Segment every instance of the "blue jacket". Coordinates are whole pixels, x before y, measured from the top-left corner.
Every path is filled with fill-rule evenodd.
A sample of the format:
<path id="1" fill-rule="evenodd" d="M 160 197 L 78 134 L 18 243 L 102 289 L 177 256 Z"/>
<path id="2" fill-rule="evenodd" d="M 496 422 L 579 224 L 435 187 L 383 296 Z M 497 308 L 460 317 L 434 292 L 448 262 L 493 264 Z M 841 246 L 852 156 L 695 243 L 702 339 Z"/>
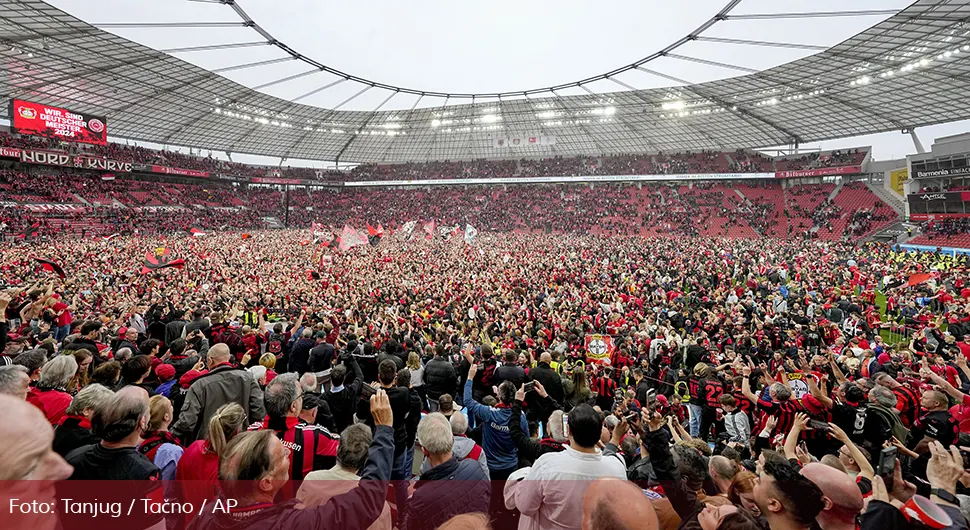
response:
<path id="1" fill-rule="evenodd" d="M 517 450 L 509 431 L 508 423 L 513 410 L 508 406 L 488 407 L 474 401 L 472 394 L 472 380 L 466 380 L 464 390 L 464 403 L 469 417 L 483 423 L 482 446 L 487 458 L 489 471 L 515 469 L 518 465 L 518 457 Z M 521 428 L 528 433 L 528 425 L 524 415 L 521 419 Z"/>

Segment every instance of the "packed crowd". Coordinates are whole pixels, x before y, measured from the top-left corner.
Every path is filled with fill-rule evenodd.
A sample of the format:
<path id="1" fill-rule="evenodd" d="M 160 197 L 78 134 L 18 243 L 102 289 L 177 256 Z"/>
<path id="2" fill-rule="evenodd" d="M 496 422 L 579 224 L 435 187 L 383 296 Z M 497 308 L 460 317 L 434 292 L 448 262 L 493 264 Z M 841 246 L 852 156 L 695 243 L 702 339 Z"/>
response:
<path id="1" fill-rule="evenodd" d="M 0 485 L 24 479 L 56 480 L 78 500 L 165 496 L 197 509 L 166 515 L 136 506 L 126 519 L 97 518 L 99 528 L 265 529 L 315 527 L 405 529 L 466 528 L 733 530 L 967 528 L 965 493 L 970 484 L 964 450 L 970 430 L 970 285 L 966 257 L 898 253 L 883 245 L 793 240 L 567 235 L 481 234 L 471 241 L 392 235 L 344 253 L 310 243 L 307 231 L 262 231 L 247 236 L 225 231 L 201 237 L 127 237 L 21 242 L 0 246 L 0 412 Z M 61 512 L 57 517 L 18 514 L 4 524 L 73 529 L 91 525 L 91 515 Z M 145 252 L 186 260 L 183 268 L 140 272 Z M 124 491 L 112 492 L 111 482 L 124 480 Z"/>
<path id="2" fill-rule="evenodd" d="M 0 132 L 0 146 L 55 151 L 96 156 L 139 164 L 156 165 L 243 177 L 280 177 L 294 179 L 323 181 L 381 181 L 392 180 L 566 176 L 707 173 L 731 172 L 746 173 L 768 172 L 856 165 L 863 161 L 868 151 L 864 148 L 773 158 L 757 152 L 741 149 L 731 152 L 704 150 L 673 153 L 639 154 L 606 154 L 598 156 L 556 157 L 534 159 L 504 160 L 441 161 L 397 164 L 361 164 L 348 171 L 302 167 L 282 167 L 258 166 L 234 162 L 213 157 L 211 151 L 205 156 L 177 151 L 152 149 L 136 145 L 110 142 L 104 146 L 63 142 L 53 139 Z"/>
<path id="3" fill-rule="evenodd" d="M 195 227 L 206 230 L 257 229 L 286 224 L 304 228 L 315 222 L 339 228 L 346 223 L 359 227 L 380 223 L 393 228 L 412 220 L 436 221 L 441 226 L 468 223 L 487 231 L 503 232 L 598 233 L 621 235 L 659 235 L 672 234 L 741 237 L 811 237 L 832 240 L 861 238 L 897 218 L 895 213 L 862 184 L 850 185 L 832 201 L 806 201 L 806 192 L 820 197 L 835 188 L 830 185 L 814 185 L 785 189 L 773 180 L 733 181 L 729 183 L 695 183 L 691 185 L 653 184 L 642 186 L 627 184 L 563 185 L 520 185 L 508 187 L 445 187 L 396 189 L 362 188 L 290 187 L 286 194 L 275 186 L 204 182 L 175 177 L 136 178 L 119 175 L 108 181 L 93 172 L 38 170 L 0 172 L 0 193 L 16 202 L 28 203 L 26 207 L 4 206 L 0 212 L 5 224 L 0 226 L 0 237 L 13 237 L 38 221 L 41 235 L 72 234 L 96 235 L 171 232 Z M 70 204 L 70 210 L 53 209 L 41 214 L 30 204 Z"/>

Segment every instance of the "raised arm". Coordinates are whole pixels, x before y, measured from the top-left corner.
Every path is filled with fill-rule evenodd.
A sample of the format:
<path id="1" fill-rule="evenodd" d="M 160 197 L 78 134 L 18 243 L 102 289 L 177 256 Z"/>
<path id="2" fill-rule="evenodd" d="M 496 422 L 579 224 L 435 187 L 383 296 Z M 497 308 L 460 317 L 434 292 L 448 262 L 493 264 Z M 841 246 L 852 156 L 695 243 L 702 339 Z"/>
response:
<path id="1" fill-rule="evenodd" d="M 745 365 L 742 369 L 742 387 L 741 391 L 743 396 L 756 405 L 759 399 L 757 395 L 752 392 L 749 379 L 751 374 L 751 368 Z"/>
<path id="2" fill-rule="evenodd" d="M 826 409 L 831 409 L 833 405 L 833 401 L 826 394 L 815 382 L 815 378 L 806 373 L 802 380 L 806 382 L 812 396 L 822 404 Z"/>
<path id="3" fill-rule="evenodd" d="M 831 436 L 844 444 L 850 455 L 856 462 L 860 469 L 860 476 L 872 480 L 875 475 L 874 470 L 872 466 L 863 454 L 842 429 L 833 423 L 829 423 Z"/>

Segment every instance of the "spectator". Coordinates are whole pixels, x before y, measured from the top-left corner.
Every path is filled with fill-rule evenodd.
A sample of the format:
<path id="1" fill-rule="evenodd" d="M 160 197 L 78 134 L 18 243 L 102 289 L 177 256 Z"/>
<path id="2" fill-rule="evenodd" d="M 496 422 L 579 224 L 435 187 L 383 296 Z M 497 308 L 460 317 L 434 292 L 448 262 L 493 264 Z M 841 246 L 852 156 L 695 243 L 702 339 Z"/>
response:
<path id="1" fill-rule="evenodd" d="M 597 448 L 602 429 L 602 418 L 591 406 L 583 404 L 573 408 L 569 414 L 569 445 L 561 452 L 546 453 L 536 460 L 524 483 L 515 492 L 515 507 L 527 518 L 542 528 L 578 528 L 582 519 L 583 496 L 590 481 L 603 477 L 613 477 L 626 480 L 626 469 L 621 459 L 614 456 L 604 456 Z"/>
<path id="2" fill-rule="evenodd" d="M 206 437 L 209 419 L 223 404 L 234 403 L 246 404 L 249 422 L 264 417 L 263 396 L 257 384 L 245 370 L 233 367 L 229 362 L 231 357 L 228 347 L 224 344 L 215 344 L 208 352 L 208 373 L 196 379 L 189 388 L 176 423 L 172 427 L 173 434 L 185 443 Z"/>
<path id="3" fill-rule="evenodd" d="M 40 379 L 37 385 L 31 389 L 27 396 L 26 400 L 36 406 L 43 412 L 51 424 L 56 425 L 60 420 L 73 399 L 67 391 L 67 386 L 77 371 L 77 362 L 73 356 L 65 355 L 56 357 L 45 364 L 41 371 Z"/>
<path id="4" fill-rule="evenodd" d="M 95 410 L 112 398 L 114 392 L 99 384 L 90 384 L 77 394 L 54 430 L 53 450 L 64 457 L 73 450 L 87 445 L 99 443 L 101 439 L 92 432 L 91 423 Z"/>
<path id="5" fill-rule="evenodd" d="M 314 471 L 307 474 L 297 494 L 297 498 L 308 508 L 325 505 L 335 496 L 349 492 L 358 486 L 361 478 L 358 474 L 364 467 L 368 459 L 368 449 L 372 441 L 370 428 L 362 424 L 355 424 L 341 431 L 335 466 L 327 470 Z M 380 517 L 368 529 L 373 530 L 390 530 L 392 526 L 391 508 L 385 501 Z"/>
<path id="6" fill-rule="evenodd" d="M 263 430 L 240 434 L 231 441 L 220 466 L 219 479 L 226 496 L 238 500 L 239 505 L 252 507 L 247 512 L 248 516 L 242 524 L 229 523 L 237 518 L 235 514 L 216 512 L 211 504 L 194 522 L 200 529 L 230 524 L 240 530 L 256 530 L 269 527 L 280 528 L 299 528 L 329 525 L 338 528 L 353 530 L 365 530 L 378 519 L 383 511 L 393 456 L 393 414 L 385 392 L 378 390 L 371 398 L 371 416 L 376 426 L 367 461 L 361 473 L 360 485 L 349 492 L 320 506 L 301 510 L 292 508 L 300 501 L 292 500 L 273 505 L 274 498 L 289 478 L 288 451 L 271 431 Z M 268 488 L 253 487 L 260 482 L 267 484 Z"/>
<path id="7" fill-rule="evenodd" d="M 30 390 L 30 378 L 28 375 L 28 369 L 23 366 L 14 364 L 15 365 L 0 366 L 0 394 L 4 394 L 24 399 L 26 399 Z"/>
<path id="8" fill-rule="evenodd" d="M 414 493 L 408 501 L 403 518 L 405 529 L 434 529 L 456 515 L 464 513 L 487 512 L 489 504 L 490 487 L 487 476 L 479 464 L 471 459 L 459 460 L 454 456 L 452 426 L 441 413 L 432 413 L 422 419 L 418 427 L 418 440 L 430 465 L 430 470 L 423 473 L 414 488 Z"/>
<path id="9" fill-rule="evenodd" d="M 335 463 L 340 437 L 331 433 L 324 427 L 303 422 L 300 417 L 303 407 L 303 389 L 299 383 L 296 374 L 290 373 L 278 376 L 268 385 L 264 396 L 267 415 L 265 419 L 250 426 L 250 430 L 273 430 L 280 441 L 286 443 L 293 452 L 288 476 L 294 480 L 302 480 L 310 471 L 330 469 Z"/>

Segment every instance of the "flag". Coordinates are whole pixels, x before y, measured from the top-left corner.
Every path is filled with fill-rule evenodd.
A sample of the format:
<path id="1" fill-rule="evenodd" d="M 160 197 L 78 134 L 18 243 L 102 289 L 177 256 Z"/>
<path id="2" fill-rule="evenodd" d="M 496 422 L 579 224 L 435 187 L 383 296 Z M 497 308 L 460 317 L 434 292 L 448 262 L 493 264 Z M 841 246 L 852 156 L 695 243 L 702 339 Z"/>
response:
<path id="1" fill-rule="evenodd" d="M 923 274 L 915 274 L 911 275 L 906 285 L 908 287 L 914 286 L 927 281 L 931 279 L 934 275 L 925 273 Z"/>
<path id="2" fill-rule="evenodd" d="M 44 269 L 50 272 L 56 273 L 61 279 L 65 279 L 66 275 L 64 271 L 61 266 L 57 263 L 51 260 L 40 258 L 35 257 L 34 260 L 41 264 Z"/>
<path id="3" fill-rule="evenodd" d="M 102 236 L 103 241 L 109 241 L 114 238 L 118 236 L 120 234 L 114 233 L 106 236 Z"/>
<path id="4" fill-rule="evenodd" d="M 384 229 L 379 224 L 377 228 L 373 227 L 367 222 L 367 230 L 369 236 L 379 236 L 377 237 L 383 236 Z"/>
<path id="5" fill-rule="evenodd" d="M 399 239 L 408 239 L 412 234 L 416 226 L 417 222 L 412 220 L 404 224 L 399 231 Z"/>
<path id="6" fill-rule="evenodd" d="M 243 233 L 240 237 L 244 240 L 248 239 L 252 237 L 251 234 L 247 233 Z"/>
<path id="7" fill-rule="evenodd" d="M 433 220 L 424 225 L 423 229 L 427 235 L 427 239 L 432 239 L 434 234 L 435 226 L 435 221 Z"/>
<path id="8" fill-rule="evenodd" d="M 346 251 L 354 247 L 369 243 L 368 239 L 353 228 L 346 224 L 341 235 L 338 248 L 341 250 Z"/>
<path id="9" fill-rule="evenodd" d="M 113 174 L 104 174 L 102 175 L 101 176 L 101 180 L 106 181 L 114 181 L 117 175 Z"/>
<path id="10" fill-rule="evenodd" d="M 467 244 L 471 245 L 477 236 L 479 231 L 470 224 L 466 224 L 465 230 L 464 239 Z"/>
<path id="11" fill-rule="evenodd" d="M 184 267 L 185 263 L 183 259 L 172 259 L 171 251 L 167 248 L 163 247 L 159 247 L 151 251 L 147 252 L 141 270 L 141 274 L 147 274 L 151 271 L 166 268 L 176 268 L 180 269 Z"/>
<path id="12" fill-rule="evenodd" d="M 615 349 L 615 344 L 612 336 L 596 334 L 586 334 L 584 342 L 584 347 L 588 361 L 600 364 L 610 364 L 613 353 Z"/>
<path id="13" fill-rule="evenodd" d="M 192 227 L 189 229 L 189 233 L 194 237 L 201 237 L 206 235 L 204 231 L 197 227 Z"/>
<path id="14" fill-rule="evenodd" d="M 16 234 L 15 238 L 19 240 L 25 240 L 32 239 L 38 237 L 40 224 L 39 222 L 35 222 L 28 228 Z"/>

